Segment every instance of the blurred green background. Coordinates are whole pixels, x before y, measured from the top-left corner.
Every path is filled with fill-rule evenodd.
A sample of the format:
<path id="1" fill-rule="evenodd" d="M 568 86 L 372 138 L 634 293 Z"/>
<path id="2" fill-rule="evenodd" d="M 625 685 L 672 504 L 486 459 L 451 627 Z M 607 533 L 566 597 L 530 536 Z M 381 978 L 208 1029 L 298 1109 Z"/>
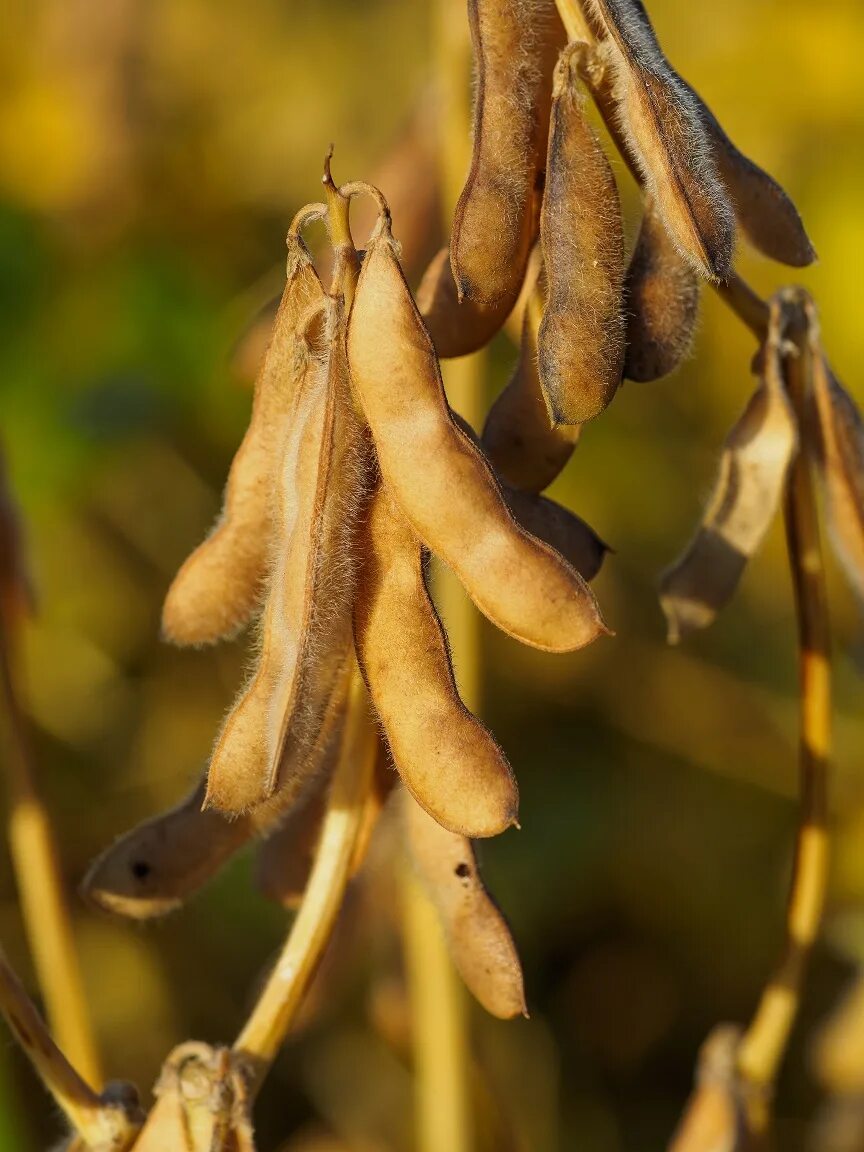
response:
<path id="1" fill-rule="evenodd" d="M 249 409 L 247 326 L 278 286 L 289 217 L 318 193 L 322 152 L 334 140 L 336 178 L 375 178 L 433 81 L 431 3 L 396 0 L 5 0 L 0 38 L 0 432 L 25 517 L 40 606 L 24 650 L 41 784 L 57 822 L 70 889 L 113 836 L 180 797 L 201 767 L 248 659 L 242 643 L 200 653 L 172 651 L 158 641 L 160 601 L 177 566 L 209 526 Z M 486 1133 L 484 1147 L 543 1152 L 654 1152 L 665 1145 L 689 1089 L 697 1046 L 717 1020 L 746 1021 L 777 954 L 795 813 L 796 676 L 790 590 L 777 528 L 717 625 L 679 650 L 667 650 L 654 580 L 690 536 L 725 433 L 748 397 L 753 340 L 708 291 L 695 353 L 681 371 L 657 385 L 627 384 L 603 419 L 591 425 L 553 494 L 580 512 L 615 549 L 595 586 L 617 638 L 565 659 L 527 650 L 486 628 L 487 718 L 520 776 L 522 829 L 483 847 L 488 880 L 511 921 L 525 964 L 531 1020 L 504 1025 L 475 1013 L 474 1036 L 486 1113 L 498 1112 L 509 1139 Z M 648 5 L 667 53 L 710 104 L 738 144 L 778 178 L 796 199 L 821 258 L 817 267 L 795 275 L 742 252 L 740 269 L 764 293 L 794 278 L 817 295 L 830 356 L 852 392 L 862 398 L 864 225 L 864 6 L 856 0 L 653 1 Z M 186 1037 L 225 1042 L 234 1036 L 285 930 L 285 913 L 252 893 L 249 867 L 241 860 L 181 914 L 142 930 L 74 906 L 86 977 L 110 1074 L 150 1085 L 167 1050 Z M 399 943 L 386 909 L 387 865 L 380 862 L 352 903 L 328 970 L 321 1009 L 284 1053 L 260 1101 L 260 1148 L 312 1148 L 312 1124 L 354 1152 L 409 1152 L 410 1070 L 397 1042 Z M 864 892 L 864 719 L 861 714 L 862 619 L 850 593 L 832 570 L 838 705 L 834 804 L 839 826 L 832 915 L 778 1099 L 780 1148 L 805 1149 L 819 1094 L 807 1041 L 864 954 L 864 925 L 855 909 Z M 0 1149 L 43 1149 L 57 1121 L 17 1050 L 0 1042 Z M 6 853 L 0 856 L 0 940 L 33 987 Z M 503 334 L 490 357 L 489 396 L 504 383 L 516 351 Z M 620 161 L 616 164 L 629 209 L 636 202 Z"/>

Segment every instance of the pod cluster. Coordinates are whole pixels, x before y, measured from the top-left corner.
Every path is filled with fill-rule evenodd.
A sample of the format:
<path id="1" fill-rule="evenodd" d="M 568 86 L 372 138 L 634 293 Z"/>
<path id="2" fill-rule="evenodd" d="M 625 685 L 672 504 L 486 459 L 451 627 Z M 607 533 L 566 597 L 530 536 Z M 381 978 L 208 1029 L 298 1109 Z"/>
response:
<path id="1" fill-rule="evenodd" d="M 456 212 L 449 246 L 430 263 L 417 298 L 439 356 L 459 356 L 485 345 L 506 320 L 520 296 L 526 301 L 521 351 L 514 374 L 489 414 L 482 441 L 494 465 L 512 482 L 536 491 L 550 483 L 569 459 L 582 425 L 606 408 L 624 378 L 648 382 L 673 371 L 689 351 L 696 326 L 701 281 L 725 282 L 731 275 L 737 234 L 767 256 L 798 268 L 816 257 L 794 205 L 780 186 L 735 147 L 708 108 L 665 58 L 643 4 L 637 0 L 516 0 L 468 0 L 477 84 L 472 164 Z M 643 193 L 643 217 L 635 248 L 628 260 L 616 179 L 588 113 L 592 101 Z M 578 34 L 569 43 L 557 11 L 569 12 Z"/>
<path id="2" fill-rule="evenodd" d="M 830 542 L 857 596 L 864 597 L 864 423 L 855 401 L 834 375 L 823 349 L 816 305 L 802 289 L 784 289 L 772 299 L 767 334 L 754 362 L 759 382 L 743 413 L 726 437 L 715 482 L 699 527 L 684 553 L 660 578 L 660 599 L 668 621 L 669 641 L 675 643 L 693 631 L 708 627 L 734 594 L 747 563 L 760 546 L 781 504 L 791 463 L 802 444 L 815 446 Z M 801 376 L 806 397 L 806 424 L 789 401 L 789 372 L 793 369 Z"/>
<path id="3" fill-rule="evenodd" d="M 398 807 L 411 854 L 439 909 L 466 980 L 490 1009 L 507 1016 L 523 1008 L 519 966 L 506 924 L 480 881 L 471 840 L 499 833 L 517 822 L 517 782 L 499 745 L 458 696 L 446 634 L 429 592 L 429 556 L 433 552 L 457 574 L 476 605 L 499 628 L 524 643 L 555 653 L 578 649 L 606 631 L 588 582 L 601 565 L 606 546 L 583 521 L 547 498 L 501 482 L 468 426 L 449 409 L 433 344 L 401 269 L 387 205 L 372 189 L 381 211 L 361 259 L 323 205 L 301 211 L 289 234 L 286 285 L 256 388 L 249 428 L 232 464 L 219 523 L 179 570 L 164 603 L 163 632 L 179 645 L 203 645 L 230 638 L 252 623 L 258 632 L 252 671 L 222 725 L 203 780 L 182 804 L 122 837 L 93 867 L 84 885 L 89 896 L 106 908 L 141 919 L 179 906 L 248 841 L 264 838 L 258 876 L 264 890 L 289 905 L 303 892 L 321 821 L 324 796 L 340 748 L 351 669 L 358 664 L 382 733 L 376 811 L 398 774 L 406 792 Z M 325 291 L 300 233 L 305 221 L 327 215 L 336 247 L 333 284 Z M 341 212 L 360 186 L 331 191 Z M 484 933 L 468 933 L 468 922 L 484 923 Z"/>

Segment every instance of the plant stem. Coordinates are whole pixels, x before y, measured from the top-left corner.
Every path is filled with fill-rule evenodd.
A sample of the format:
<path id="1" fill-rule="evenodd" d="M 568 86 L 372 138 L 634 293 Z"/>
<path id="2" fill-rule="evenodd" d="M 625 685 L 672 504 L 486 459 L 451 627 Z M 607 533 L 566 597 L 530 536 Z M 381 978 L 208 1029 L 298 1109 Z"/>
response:
<path id="1" fill-rule="evenodd" d="M 377 735 L 370 715 L 365 687 L 356 664 L 351 673 L 346 726 L 338 762 L 333 778 L 315 862 L 296 918 L 267 984 L 232 1049 L 249 1072 L 251 1095 L 257 1092 L 284 1041 L 328 943 L 344 897 L 358 839 L 362 833 L 377 751 Z"/>
<path id="2" fill-rule="evenodd" d="M 417 1152 L 470 1152 L 473 1142 L 470 1091 L 471 1073 L 464 989 L 450 959 L 437 913 L 409 867 L 403 873 L 403 916 L 406 964 L 412 1012 L 413 1063 L 415 1080 Z"/>
<path id="3" fill-rule="evenodd" d="M 471 1094 L 470 1050 L 465 990 L 451 960 L 436 911 L 413 874 L 406 868 L 402 886 L 404 943 L 411 998 L 416 1144 L 418 1152 L 470 1152 L 474 1145 Z M 447 229 L 467 171 L 471 116 L 469 77 L 471 65 L 471 46 L 460 0 L 437 0 L 434 9 L 434 42 L 439 108 L 439 174 Z M 447 630 L 463 700 L 473 712 L 480 708 L 482 678 L 479 617 L 453 574 L 438 563 L 433 569 L 434 595 Z M 485 356 L 483 352 L 443 364 L 444 383 L 449 403 L 477 429 L 481 421 Z"/>
<path id="4" fill-rule="evenodd" d="M 37 790 L 29 734 L 14 673 L 15 631 L 12 613 L 4 610 L 0 643 L 0 686 L 7 716 L 6 773 L 10 805 L 8 828 L 11 855 L 19 891 L 26 932 L 51 1028 L 61 1048 L 93 1088 L 102 1088 L 102 1072 L 83 985 L 83 981 L 50 818 Z"/>
<path id="5" fill-rule="evenodd" d="M 130 1146 L 138 1127 L 137 1123 L 127 1119 L 122 1108 L 105 1103 L 80 1075 L 54 1041 L 48 1029 L 4 955 L 0 950 L 0 1008 L 11 1030 L 55 1101 L 86 1145 L 95 1149 L 111 1147 L 119 1151 Z"/>
<path id="6" fill-rule="evenodd" d="M 800 302 L 795 301 L 794 330 L 787 333 L 795 342 L 799 354 L 786 360 L 787 389 L 799 420 L 801 446 L 789 476 L 785 505 L 785 522 L 797 617 L 799 652 L 801 809 L 787 913 L 787 938 L 783 958 L 765 990 L 738 1052 L 738 1071 L 751 1097 L 752 1120 L 757 1130 L 766 1125 L 769 1099 L 798 1010 L 807 963 L 821 923 L 828 879 L 827 780 L 831 743 L 830 640 L 822 553 L 813 484 L 815 438 L 807 403 L 809 389 L 805 323 L 801 315 Z"/>

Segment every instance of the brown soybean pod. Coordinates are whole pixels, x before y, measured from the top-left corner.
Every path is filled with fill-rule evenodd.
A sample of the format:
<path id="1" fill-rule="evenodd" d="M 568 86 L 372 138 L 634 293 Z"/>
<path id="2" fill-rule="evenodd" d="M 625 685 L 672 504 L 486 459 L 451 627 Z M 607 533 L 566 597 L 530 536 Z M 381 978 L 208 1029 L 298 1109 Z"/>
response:
<path id="1" fill-rule="evenodd" d="M 781 338 L 775 315 L 764 352 L 765 375 L 738 422 L 727 437 L 714 489 L 699 530 L 682 557 L 660 579 L 660 600 L 667 617 L 670 642 L 674 643 L 689 632 L 709 625 L 733 595 L 747 562 L 759 547 L 776 512 L 797 443 L 796 420 L 785 391 L 779 342 Z"/>
<path id="2" fill-rule="evenodd" d="M 279 784 L 289 782 L 279 769 L 283 763 L 291 765 L 292 785 L 302 783 L 303 767 L 309 750 L 316 744 L 328 700 L 349 658 L 351 643 L 351 609 L 355 572 L 355 523 L 365 498 L 369 446 L 350 396 L 344 352 L 344 325 L 341 302 L 330 298 L 328 302 L 327 353 L 316 379 L 309 382 L 290 426 L 284 449 L 277 540 L 284 542 L 274 559 L 270 594 L 261 624 L 262 642 L 257 671 L 226 720 L 211 758 L 206 804 L 228 811 L 245 811 L 270 795 Z"/>
<path id="3" fill-rule="evenodd" d="M 435 353 L 400 269 L 386 220 L 368 245 L 349 324 L 348 348 L 353 383 L 372 432 L 383 479 L 419 538 L 452 567 L 481 611 L 498 627 L 521 641 L 549 651 L 568 651 L 584 646 L 605 631 L 593 594 L 578 574 L 554 551 L 525 533 L 512 519 L 488 462 L 450 417 Z"/>
<path id="4" fill-rule="evenodd" d="M 526 1013 L 521 965 L 510 930 L 503 915 L 484 886 L 471 840 L 443 828 L 406 793 L 401 796 L 403 824 L 409 856 L 430 898 L 438 912 L 452 958 L 466 985 L 482 1006 L 494 1016 L 506 1019 Z"/>
<path id="5" fill-rule="evenodd" d="M 539 376 L 552 425 L 580 425 L 604 410 L 621 382 L 624 357 L 623 288 L 625 272 L 623 226 L 617 189 L 611 167 L 586 117 L 587 98 L 581 92 L 576 65 L 586 47 L 576 42 L 564 50 L 556 67 L 547 169 L 547 181 L 541 216 L 541 241 L 549 294 L 539 331 Z"/>
<path id="6" fill-rule="evenodd" d="M 735 214 L 716 167 L 713 149 L 698 100 L 664 57 L 643 6 L 628 0 L 585 0 L 586 8 L 601 36 L 600 56 L 612 72 L 614 84 L 611 95 L 619 113 L 613 116 L 624 135 L 627 154 L 638 170 L 677 248 L 708 279 L 725 279 L 731 270 L 735 235 Z"/>
<path id="7" fill-rule="evenodd" d="M 295 393 L 307 372 L 314 369 L 305 330 L 323 302 L 323 290 L 302 241 L 289 235 L 288 279 L 276 317 L 272 337 L 256 384 L 250 425 L 232 464 L 226 488 L 222 516 L 210 535 L 183 564 L 167 593 L 162 620 L 163 636 L 179 645 L 201 645 L 231 637 L 247 625 L 260 608 L 265 592 L 271 534 L 272 496 L 278 466 L 281 438 Z"/>
<path id="8" fill-rule="evenodd" d="M 279 823 L 288 823 L 295 829 L 314 808 L 318 797 L 318 779 L 313 779 L 304 791 L 283 790 L 251 812 L 232 821 L 220 813 L 202 808 L 206 785 L 205 777 L 189 796 L 172 809 L 146 821 L 124 834 L 93 862 L 81 886 L 85 898 L 108 911 L 134 919 L 152 919 L 176 910 L 211 880 L 233 855 L 252 839 L 279 834 Z M 325 780 L 334 765 L 339 746 L 345 702 L 344 691 L 335 693 L 320 743 L 313 754 L 310 772 Z"/>
<path id="9" fill-rule="evenodd" d="M 652 200 L 646 197 L 643 219 L 635 250 L 628 269 L 625 293 L 627 328 L 624 376 L 634 381 L 649 382 L 671 373 L 689 353 L 697 325 L 700 287 L 697 274 L 681 256 L 668 234 Z"/>
<path id="10" fill-rule="evenodd" d="M 565 39 L 553 0 L 467 0 L 477 79 L 474 119 L 474 138 L 471 168 L 456 209 L 450 247 L 453 274 L 459 295 L 484 306 L 509 301 L 505 316 L 518 297 L 532 243 L 532 203 L 538 172 L 542 170 L 549 111 L 551 66 L 556 52 Z"/>
<path id="11" fill-rule="evenodd" d="M 543 541 L 564 557 L 585 580 L 590 582 L 598 575 L 609 548 L 585 521 L 561 505 L 541 495 L 505 486 L 502 489 L 510 511 L 519 524 L 533 536 Z"/>
<path id="12" fill-rule="evenodd" d="M 487 345 L 502 327 L 516 303 L 516 296 L 508 293 L 493 304 L 482 304 L 467 296 L 460 301 L 450 262 L 450 250 L 443 247 L 434 258 L 425 272 L 417 292 L 417 304 L 439 358 L 452 358 L 470 354 Z"/>
<path id="13" fill-rule="evenodd" d="M 515 823 L 518 811 L 518 791 L 515 778 L 502 752 L 486 728 L 467 709 L 458 695 L 445 634 L 428 591 L 422 547 L 395 501 L 383 486 L 370 504 L 363 564 L 354 611 L 355 644 L 361 670 L 385 733 L 396 768 L 410 793 L 436 820 L 452 830 L 475 837 L 493 836 Z"/>
<path id="14" fill-rule="evenodd" d="M 826 520 L 833 549 L 858 597 L 864 600 L 864 425 L 858 406 L 834 375 L 819 344 L 818 331 L 811 306 L 811 344 L 812 386 L 819 426 L 820 447 L 819 464 L 825 495 Z"/>
<path id="15" fill-rule="evenodd" d="M 560 473 L 572 455 L 581 433 L 581 425 L 552 425 L 540 383 L 538 363 L 538 333 L 544 306 L 543 289 L 538 281 L 528 298 L 523 323 L 519 357 L 512 376 L 491 407 L 483 429 L 481 445 L 498 474 L 510 485 L 531 492 L 538 492 L 547 487 Z"/>

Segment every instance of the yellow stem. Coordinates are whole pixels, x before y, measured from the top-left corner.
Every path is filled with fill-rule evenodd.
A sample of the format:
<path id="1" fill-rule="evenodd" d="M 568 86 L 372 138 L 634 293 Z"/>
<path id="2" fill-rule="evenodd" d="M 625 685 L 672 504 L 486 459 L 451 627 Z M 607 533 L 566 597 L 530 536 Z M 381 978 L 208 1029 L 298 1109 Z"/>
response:
<path id="1" fill-rule="evenodd" d="M 12 622 L 7 618 L 0 642 L 0 678 L 7 717 L 6 770 L 10 807 L 8 826 L 10 850 L 21 902 L 25 928 L 48 1017 L 56 1041 L 94 1089 L 102 1088 L 102 1071 L 86 999 L 51 821 L 37 790 L 27 727 L 13 671 L 14 643 Z"/>
<path id="2" fill-rule="evenodd" d="M 473 1141 L 470 1091 L 471 1067 L 464 989 L 450 959 L 437 913 L 409 867 L 403 871 L 403 917 L 406 965 L 412 1011 L 412 1036 L 417 1118 L 417 1152 L 471 1152 Z"/>
<path id="3" fill-rule="evenodd" d="M 123 1107 L 105 1102 L 85 1081 L 59 1048 L 3 953 L 0 950 L 0 1008 L 13 1034 L 57 1104 L 86 1146 L 94 1149 L 111 1148 L 119 1152 L 129 1147 L 138 1129 L 137 1121 L 129 1117 Z"/>
<path id="4" fill-rule="evenodd" d="M 285 1039 L 329 941 L 349 879 L 357 841 L 362 833 L 378 746 L 365 688 L 356 665 L 351 674 L 346 726 L 338 763 L 334 774 L 315 862 L 296 918 L 278 960 L 261 995 L 235 1043 L 234 1052 L 249 1070 L 251 1094 L 256 1093 Z"/>
<path id="5" fill-rule="evenodd" d="M 806 331 L 799 303 L 794 314 L 794 330 L 787 333 L 797 344 L 798 356 L 787 360 L 787 387 L 799 421 L 801 446 L 788 480 L 785 508 L 786 533 L 795 599 L 799 641 L 801 810 L 787 914 L 787 940 L 782 960 L 763 994 L 754 1017 L 738 1049 L 738 1071 L 745 1085 L 751 1089 L 755 1126 L 765 1127 L 770 1096 L 797 1014 L 808 960 L 820 927 L 825 902 L 828 874 L 827 786 L 831 741 L 830 637 L 820 535 L 813 483 L 814 451 L 817 442 L 808 409 L 809 382 L 807 378 Z"/>
<path id="6" fill-rule="evenodd" d="M 583 40 L 591 44 L 594 40 L 593 33 L 578 0 L 556 0 L 559 15 L 566 31 L 569 41 Z"/>

